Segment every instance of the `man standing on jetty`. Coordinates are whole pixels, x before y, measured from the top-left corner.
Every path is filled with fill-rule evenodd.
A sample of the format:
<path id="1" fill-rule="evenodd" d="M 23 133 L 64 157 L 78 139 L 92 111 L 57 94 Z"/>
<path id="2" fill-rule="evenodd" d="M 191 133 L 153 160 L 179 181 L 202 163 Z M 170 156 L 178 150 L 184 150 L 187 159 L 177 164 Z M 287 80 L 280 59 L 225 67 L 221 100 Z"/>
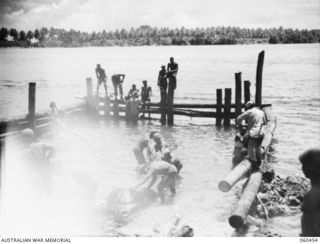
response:
<path id="1" fill-rule="evenodd" d="M 167 73 L 165 67 L 165 65 L 161 65 L 161 71 L 160 69 L 158 77 L 158 81 L 157 85 L 159 86 L 160 90 L 161 101 L 165 101 L 166 100 L 167 88 Z"/>
<path id="2" fill-rule="evenodd" d="M 248 155 L 249 159 L 252 164 L 253 170 L 257 170 L 261 164 L 261 154 L 260 147 L 264 134 L 264 126 L 266 123 L 265 113 L 259 108 L 254 106 L 255 105 L 252 101 L 248 101 L 245 106 L 247 110 L 237 118 L 237 124 L 241 124 L 242 120 L 246 120 L 248 125 L 248 129 L 243 139 L 248 141 Z"/>
<path id="3" fill-rule="evenodd" d="M 170 63 L 168 63 L 167 68 L 167 76 L 169 79 L 169 90 L 171 87 L 174 91 L 176 88 L 177 78 L 176 78 L 178 70 L 178 64 L 175 62 L 173 57 L 170 58 Z"/>
<path id="4" fill-rule="evenodd" d="M 143 114 L 142 117 L 144 117 L 146 107 L 149 112 L 149 119 L 150 117 L 150 103 L 151 99 L 150 98 L 152 95 L 152 88 L 147 84 L 147 80 L 143 80 L 143 86 L 141 88 L 141 98 Z"/>
<path id="5" fill-rule="evenodd" d="M 102 69 L 100 64 L 97 64 L 97 66 L 95 70 L 97 79 L 98 79 L 97 88 L 97 97 L 99 93 L 99 89 L 102 83 L 103 83 L 105 90 L 107 96 L 107 88 L 106 83 L 107 77 L 104 69 Z"/>
<path id="6" fill-rule="evenodd" d="M 124 80 L 125 76 L 125 74 L 116 74 L 112 75 L 112 81 L 114 88 L 115 101 L 116 99 L 117 101 L 118 87 L 119 89 L 120 97 L 122 98 L 120 98 L 123 102 L 123 91 L 122 84 Z"/>
<path id="7" fill-rule="evenodd" d="M 310 149 L 304 152 L 299 158 L 302 165 L 302 170 L 306 177 L 310 179 L 311 183 L 311 189 L 306 193 L 304 197 L 303 202 L 301 209 L 303 213 L 301 221 L 302 232 L 300 236 L 305 237 L 320 237 L 320 148 L 313 148 L 315 149 Z"/>

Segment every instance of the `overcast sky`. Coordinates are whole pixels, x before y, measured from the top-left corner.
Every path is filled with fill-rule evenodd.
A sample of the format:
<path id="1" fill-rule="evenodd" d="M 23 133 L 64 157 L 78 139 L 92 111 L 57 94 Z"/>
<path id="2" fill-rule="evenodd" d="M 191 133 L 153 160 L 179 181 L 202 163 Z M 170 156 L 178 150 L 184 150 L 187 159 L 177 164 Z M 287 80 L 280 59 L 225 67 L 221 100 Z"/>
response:
<path id="1" fill-rule="evenodd" d="M 280 27 L 278 26 L 297 28 L 320 29 L 320 0 L 0 0 L 0 25 L 10 28 L 16 28 L 20 30 L 36 29 L 42 27 L 55 27 L 88 31 L 111 30 L 123 28 L 137 27 L 141 25 L 147 25 L 159 27 L 184 27 L 188 28 L 216 26 L 265 27 Z"/>

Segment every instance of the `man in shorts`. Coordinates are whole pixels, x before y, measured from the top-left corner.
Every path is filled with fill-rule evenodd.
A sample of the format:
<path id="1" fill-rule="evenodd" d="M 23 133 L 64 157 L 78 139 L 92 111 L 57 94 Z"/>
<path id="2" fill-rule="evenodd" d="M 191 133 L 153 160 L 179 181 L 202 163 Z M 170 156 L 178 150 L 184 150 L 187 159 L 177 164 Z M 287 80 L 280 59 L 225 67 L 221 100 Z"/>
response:
<path id="1" fill-rule="evenodd" d="M 147 81 L 145 79 L 143 82 L 143 86 L 141 88 L 141 98 L 143 114 L 142 117 L 144 117 L 145 111 L 146 106 L 149 112 L 149 119 L 150 117 L 150 98 L 152 95 L 152 89 L 151 87 L 147 85 Z"/>
<path id="2" fill-rule="evenodd" d="M 97 79 L 98 79 L 97 88 L 97 97 L 99 93 L 99 89 L 101 85 L 102 84 L 103 84 L 105 89 L 106 94 L 107 96 L 107 88 L 106 83 L 107 77 L 104 69 L 102 69 L 100 64 L 97 64 L 97 66 L 95 70 Z"/>
<path id="3" fill-rule="evenodd" d="M 122 86 L 125 76 L 125 74 L 113 74 L 111 80 L 112 78 L 112 83 L 113 83 L 115 99 L 117 100 L 118 90 L 119 87 L 120 99 L 123 100 L 123 90 Z"/>

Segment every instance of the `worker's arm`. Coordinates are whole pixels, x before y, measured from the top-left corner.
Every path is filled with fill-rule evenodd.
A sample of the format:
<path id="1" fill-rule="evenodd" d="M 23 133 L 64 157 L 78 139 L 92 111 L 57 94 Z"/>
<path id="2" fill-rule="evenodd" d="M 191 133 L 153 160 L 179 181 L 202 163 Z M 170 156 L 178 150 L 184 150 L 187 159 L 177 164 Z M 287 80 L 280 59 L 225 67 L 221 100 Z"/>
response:
<path id="1" fill-rule="evenodd" d="M 241 121 L 247 119 L 248 115 L 248 111 L 246 112 L 245 112 L 237 117 L 237 123 L 240 124 L 241 124 Z"/>
<path id="2" fill-rule="evenodd" d="M 157 179 L 157 176 L 154 174 L 153 173 L 152 179 L 149 184 L 147 188 L 149 189 L 153 186 Z"/>
<path id="3" fill-rule="evenodd" d="M 98 77 L 99 79 L 99 71 L 98 73 L 97 69 L 95 69 L 97 79 Z"/>
<path id="4" fill-rule="evenodd" d="M 173 73 L 177 73 L 178 71 L 178 65 L 177 63 L 177 68 L 173 70 L 170 71 Z"/>

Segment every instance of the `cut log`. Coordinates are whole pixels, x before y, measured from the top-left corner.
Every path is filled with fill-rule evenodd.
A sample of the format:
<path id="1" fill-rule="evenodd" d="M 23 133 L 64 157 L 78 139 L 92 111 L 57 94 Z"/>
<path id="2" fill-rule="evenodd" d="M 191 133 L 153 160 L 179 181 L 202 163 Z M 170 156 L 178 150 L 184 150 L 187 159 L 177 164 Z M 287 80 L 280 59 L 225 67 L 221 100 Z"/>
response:
<path id="1" fill-rule="evenodd" d="M 230 218 L 229 219 L 229 224 L 233 227 L 237 229 L 241 228 L 246 222 L 247 217 L 251 207 L 259 190 L 262 179 L 262 172 L 260 171 L 256 171 L 251 174 L 245 187 L 242 195 L 236 207 L 233 211 Z"/>
<path id="2" fill-rule="evenodd" d="M 250 172 L 251 168 L 251 164 L 248 159 L 245 159 L 235 167 L 227 176 L 224 180 L 220 181 L 218 186 L 221 192 L 228 192 L 238 181 L 244 177 Z"/>

